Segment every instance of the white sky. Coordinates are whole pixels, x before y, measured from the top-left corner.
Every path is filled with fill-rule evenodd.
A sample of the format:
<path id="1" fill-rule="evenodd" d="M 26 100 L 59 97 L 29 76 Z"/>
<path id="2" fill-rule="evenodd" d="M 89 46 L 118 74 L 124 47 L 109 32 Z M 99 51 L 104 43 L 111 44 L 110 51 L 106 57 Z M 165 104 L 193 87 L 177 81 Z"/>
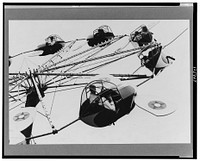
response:
<path id="1" fill-rule="evenodd" d="M 60 134 L 44 137 L 35 141 L 39 144 L 106 144 L 161 143 L 190 143 L 190 65 L 189 31 L 189 29 L 182 36 L 164 50 L 165 55 L 170 55 L 176 58 L 175 63 L 161 73 L 158 77 L 143 85 L 137 89 L 138 95 L 144 95 L 144 100 L 150 95 L 154 95 L 159 97 L 163 97 L 171 102 L 173 106 L 177 107 L 177 111 L 173 114 L 169 116 L 161 118 L 155 117 L 136 107 L 133 110 L 130 114 L 118 120 L 115 126 L 110 126 L 103 128 L 94 128 L 87 125 L 80 121 L 59 133 Z M 79 20 L 67 21 L 27 21 L 9 21 L 9 55 L 13 55 L 36 48 L 38 45 L 43 43 L 45 38 L 52 34 L 56 34 L 66 41 L 78 38 L 85 38 L 93 32 L 93 30 L 102 25 L 109 25 L 115 35 L 129 34 L 141 24 L 151 25 L 153 23 L 159 21 L 136 21 L 130 20 L 116 21 L 110 20 L 104 21 L 100 20 L 84 21 Z M 73 90 L 69 92 L 65 92 L 57 93 L 53 108 L 52 119 L 58 128 L 74 120 L 78 117 L 81 91 L 81 90 Z M 161 20 L 152 30 L 156 39 L 164 45 L 168 43 L 186 28 L 189 28 L 189 21 L 183 20 L 166 21 Z M 136 56 L 131 57 L 108 66 L 97 72 L 103 73 L 124 73 L 128 74 L 133 72 L 140 64 Z M 44 57 L 36 57 L 32 58 L 27 56 L 22 56 L 15 59 L 9 70 L 12 72 L 26 70 L 24 65 L 38 64 L 47 59 Z M 38 114 L 34 124 L 33 135 L 49 132 L 49 125 L 45 118 Z M 122 47 L 126 44 L 127 39 L 123 40 L 109 47 L 108 53 Z M 43 99 L 47 107 L 51 106 L 52 95 L 48 95 Z M 136 85 L 136 81 L 129 81 L 129 84 Z M 142 74 L 148 70 L 141 70 Z M 21 137 L 15 133 L 13 134 L 17 137 Z M 131 44 L 126 48 L 132 48 Z"/>

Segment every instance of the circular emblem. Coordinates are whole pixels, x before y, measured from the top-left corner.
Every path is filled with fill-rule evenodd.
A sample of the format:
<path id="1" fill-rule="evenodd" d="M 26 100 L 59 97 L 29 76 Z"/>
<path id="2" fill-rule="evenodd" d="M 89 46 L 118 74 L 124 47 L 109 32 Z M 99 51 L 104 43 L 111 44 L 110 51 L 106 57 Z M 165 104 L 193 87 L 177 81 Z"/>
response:
<path id="1" fill-rule="evenodd" d="M 166 108 L 167 105 L 165 103 L 161 101 L 150 101 L 148 104 L 148 105 L 150 108 L 158 110 Z"/>
<path id="2" fill-rule="evenodd" d="M 26 120 L 29 116 L 30 114 L 27 112 L 21 112 L 19 113 L 13 117 L 13 120 L 16 121 L 21 121 Z"/>

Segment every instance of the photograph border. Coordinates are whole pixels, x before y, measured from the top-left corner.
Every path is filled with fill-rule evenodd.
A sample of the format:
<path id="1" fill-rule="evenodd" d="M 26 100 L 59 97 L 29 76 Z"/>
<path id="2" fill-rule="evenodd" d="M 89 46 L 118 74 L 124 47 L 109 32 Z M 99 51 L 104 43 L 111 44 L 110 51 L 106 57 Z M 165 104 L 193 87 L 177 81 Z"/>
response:
<path id="1" fill-rule="evenodd" d="M 3 3 L 3 80 L 3 87 L 2 130 L 2 157 L 5 158 L 193 158 L 197 158 L 197 3 Z M 8 50 L 9 20 L 110 20 L 108 19 L 119 20 L 124 20 L 133 19 L 137 20 L 168 19 L 190 19 L 190 42 L 191 68 L 191 114 L 191 144 L 118 144 L 90 144 L 80 145 L 76 144 L 66 145 L 30 145 L 32 146 L 25 145 L 23 146 L 9 145 L 8 140 L 8 116 L 8 54 Z"/>

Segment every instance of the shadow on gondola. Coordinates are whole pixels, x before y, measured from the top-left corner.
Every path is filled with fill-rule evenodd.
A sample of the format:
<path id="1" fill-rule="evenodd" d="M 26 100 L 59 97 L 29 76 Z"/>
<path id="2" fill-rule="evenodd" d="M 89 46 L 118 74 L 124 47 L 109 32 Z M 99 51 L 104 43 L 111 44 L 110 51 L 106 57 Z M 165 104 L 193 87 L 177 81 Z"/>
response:
<path id="1" fill-rule="evenodd" d="M 107 43 L 106 43 L 107 41 L 112 39 L 113 37 L 114 39 L 114 35 L 112 31 L 109 26 L 105 25 L 101 26 L 95 30 L 93 31 L 93 35 L 88 36 L 87 41 L 89 46 L 93 47 L 97 45 L 99 45 L 101 48 L 101 46 L 105 46 Z"/>

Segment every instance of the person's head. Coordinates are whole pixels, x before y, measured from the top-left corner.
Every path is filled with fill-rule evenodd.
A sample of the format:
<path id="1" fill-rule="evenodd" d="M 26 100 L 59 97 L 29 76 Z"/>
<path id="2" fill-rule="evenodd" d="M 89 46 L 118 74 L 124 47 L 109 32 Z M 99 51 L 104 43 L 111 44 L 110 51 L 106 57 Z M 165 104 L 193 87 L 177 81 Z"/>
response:
<path id="1" fill-rule="evenodd" d="M 141 27 L 143 32 L 147 32 L 148 30 L 146 26 L 145 25 Z"/>
<path id="2" fill-rule="evenodd" d="M 137 31 L 136 30 L 135 35 L 138 35 L 140 33 Z"/>
<path id="3" fill-rule="evenodd" d="M 96 86 L 92 85 L 90 85 L 89 88 L 91 93 L 95 94 L 96 92 Z"/>
<path id="4" fill-rule="evenodd" d="M 98 33 L 104 33 L 104 30 L 102 29 L 98 29 Z"/>
<path id="5" fill-rule="evenodd" d="M 52 45 L 55 43 L 56 39 L 56 37 L 51 35 L 50 37 L 49 35 L 49 37 L 45 39 L 47 44 Z"/>
<path id="6" fill-rule="evenodd" d="M 55 37 L 54 36 L 50 36 L 49 38 L 51 41 L 55 40 Z"/>

